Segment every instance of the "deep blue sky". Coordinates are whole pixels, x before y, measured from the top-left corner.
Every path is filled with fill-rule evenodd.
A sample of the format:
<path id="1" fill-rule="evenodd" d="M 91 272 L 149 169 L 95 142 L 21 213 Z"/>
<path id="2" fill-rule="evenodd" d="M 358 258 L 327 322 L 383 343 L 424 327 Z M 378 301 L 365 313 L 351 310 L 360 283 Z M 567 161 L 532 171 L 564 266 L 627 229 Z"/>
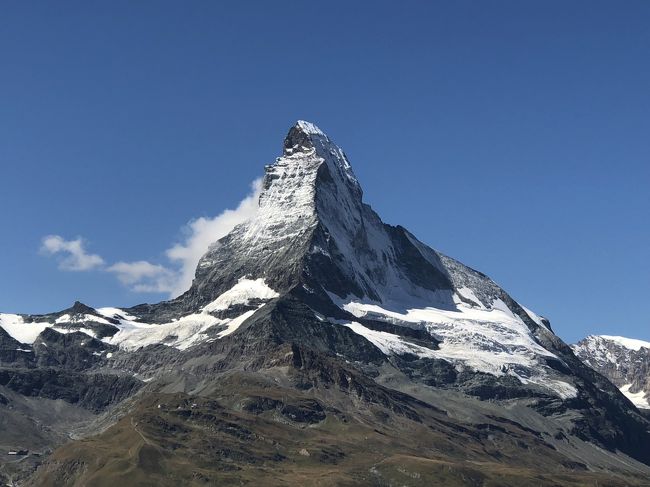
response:
<path id="1" fill-rule="evenodd" d="M 39 254 L 40 239 L 47 234 L 87 238 L 88 250 L 111 262 L 143 259 L 165 263 L 164 250 L 182 237 L 180 228 L 192 218 L 215 215 L 239 202 L 252 182 L 279 153 L 283 136 L 296 118 L 314 121 L 345 149 L 364 188 L 365 198 L 387 222 L 406 226 L 424 242 L 490 275 L 523 304 L 550 318 L 557 333 L 569 342 L 591 333 L 619 334 L 650 340 L 650 224 L 650 1 L 588 1 L 488 2 L 146 2 L 4 2 L 0 14 L 0 190 L 0 310 L 7 312 L 44 312 L 68 307 L 76 298 L 93 305 L 128 305 L 163 298 L 159 294 L 134 294 L 105 272 L 63 272 L 54 259 Z"/>

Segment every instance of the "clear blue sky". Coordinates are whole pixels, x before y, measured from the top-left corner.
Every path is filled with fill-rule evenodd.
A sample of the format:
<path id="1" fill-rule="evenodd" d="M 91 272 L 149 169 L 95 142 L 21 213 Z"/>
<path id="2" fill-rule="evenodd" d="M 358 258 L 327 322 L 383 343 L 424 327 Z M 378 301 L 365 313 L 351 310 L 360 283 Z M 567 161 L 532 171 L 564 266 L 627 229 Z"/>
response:
<path id="1" fill-rule="evenodd" d="M 569 342 L 591 333 L 619 334 L 650 340 L 650 28 L 650 1 L 603 2 L 589 1 L 400 2 L 200 2 L 124 1 L 4 2 L 0 14 L 0 190 L 0 310 L 7 312 L 44 312 L 68 307 L 76 298 L 92 305 L 129 305 L 164 298 L 164 294 L 135 294 L 105 271 L 68 272 L 57 269 L 57 261 L 38 252 L 44 235 L 85 238 L 87 251 L 101 255 L 106 262 L 144 260 L 166 264 L 165 250 L 183 238 L 182 228 L 188 221 L 233 207 L 249 192 L 249 185 L 279 153 L 283 136 L 296 118 L 314 121 L 345 149 L 364 188 L 366 199 L 388 223 L 402 224 L 428 244 L 490 275 L 523 304 L 550 318 L 557 333 Z"/>

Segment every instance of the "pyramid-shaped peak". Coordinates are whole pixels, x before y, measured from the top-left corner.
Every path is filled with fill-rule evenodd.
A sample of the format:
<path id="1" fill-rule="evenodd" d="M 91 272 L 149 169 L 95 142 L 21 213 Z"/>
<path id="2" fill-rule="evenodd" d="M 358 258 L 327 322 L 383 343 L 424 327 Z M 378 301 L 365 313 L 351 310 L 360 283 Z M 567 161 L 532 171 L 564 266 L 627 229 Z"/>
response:
<path id="1" fill-rule="evenodd" d="M 72 307 L 69 308 L 65 311 L 71 314 L 96 314 L 97 312 L 95 309 L 79 301 L 75 301 Z"/>

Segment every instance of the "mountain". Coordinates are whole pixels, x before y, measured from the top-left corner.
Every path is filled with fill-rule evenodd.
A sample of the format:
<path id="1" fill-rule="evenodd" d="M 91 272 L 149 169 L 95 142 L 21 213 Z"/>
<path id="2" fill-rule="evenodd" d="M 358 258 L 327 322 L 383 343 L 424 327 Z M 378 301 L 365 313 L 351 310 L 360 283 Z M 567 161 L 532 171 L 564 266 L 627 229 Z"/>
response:
<path id="1" fill-rule="evenodd" d="M 199 262 L 191 289 L 174 300 L 125 308 L 94 308 L 78 303 L 69 309 L 46 315 L 0 315 L 0 448 L 37 450 L 44 455 L 5 462 L 0 472 L 8 481 L 30 485 L 255 485 L 263 477 L 266 485 L 525 485 L 650 485 L 650 424 L 613 384 L 578 359 L 545 319 L 525 308 L 485 275 L 428 247 L 403 227 L 388 225 L 364 202 L 362 189 L 344 152 L 313 124 L 301 120 L 288 131 L 280 158 L 266 168 L 257 214 L 214 243 Z"/>
<path id="2" fill-rule="evenodd" d="M 650 411 L 650 342 L 615 336 L 591 336 L 587 337 L 571 347 L 581 360 L 607 378 L 620 389 L 623 394 L 638 408 Z"/>

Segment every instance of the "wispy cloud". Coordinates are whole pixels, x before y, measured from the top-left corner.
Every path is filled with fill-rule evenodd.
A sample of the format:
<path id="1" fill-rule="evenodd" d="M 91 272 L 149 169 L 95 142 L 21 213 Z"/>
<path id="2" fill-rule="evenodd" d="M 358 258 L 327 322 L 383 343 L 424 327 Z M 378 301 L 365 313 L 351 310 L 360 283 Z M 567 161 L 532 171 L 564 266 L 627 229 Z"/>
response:
<path id="1" fill-rule="evenodd" d="M 40 250 L 43 254 L 57 256 L 60 270 L 70 271 L 86 271 L 96 269 L 104 265 L 104 259 L 98 255 L 88 253 L 85 249 L 85 244 L 83 239 L 79 238 L 72 240 L 66 240 L 62 237 L 58 235 L 50 235 L 43 238 Z"/>
<path id="2" fill-rule="evenodd" d="M 202 217 L 191 221 L 186 226 L 184 230 L 186 237 L 184 241 L 173 246 L 166 251 L 167 257 L 180 268 L 176 284 L 171 291 L 172 296 L 180 295 L 190 287 L 199 260 L 212 243 L 228 234 L 236 225 L 250 219 L 256 212 L 258 208 L 258 202 L 262 186 L 262 178 L 254 181 L 251 185 L 251 192 L 238 205 L 235 210 L 227 209 L 217 216 L 210 218 Z"/>
<path id="3" fill-rule="evenodd" d="M 97 254 L 89 254 L 85 251 L 83 239 L 67 240 L 57 235 L 50 235 L 43 239 L 41 250 L 45 255 L 60 255 L 59 268 L 68 271 L 87 271 L 100 269 L 115 275 L 120 282 L 135 292 L 169 293 L 170 297 L 178 296 L 190 287 L 198 261 L 212 243 L 225 236 L 237 225 L 253 217 L 257 210 L 263 180 L 257 179 L 251 185 L 250 193 L 233 209 L 228 209 L 213 217 L 201 217 L 191 221 L 183 227 L 182 231 L 185 236 L 182 242 L 173 245 L 164 252 L 170 263 L 166 265 L 141 260 L 130 262 L 121 261 L 106 267 L 104 259 Z"/>
<path id="4" fill-rule="evenodd" d="M 177 273 L 159 264 L 153 264 L 147 261 L 136 261 L 134 262 L 118 262 L 106 268 L 106 271 L 115 274 L 118 280 L 123 284 L 129 287 L 136 292 L 159 292 L 164 293 L 171 292 L 177 279 Z"/>

